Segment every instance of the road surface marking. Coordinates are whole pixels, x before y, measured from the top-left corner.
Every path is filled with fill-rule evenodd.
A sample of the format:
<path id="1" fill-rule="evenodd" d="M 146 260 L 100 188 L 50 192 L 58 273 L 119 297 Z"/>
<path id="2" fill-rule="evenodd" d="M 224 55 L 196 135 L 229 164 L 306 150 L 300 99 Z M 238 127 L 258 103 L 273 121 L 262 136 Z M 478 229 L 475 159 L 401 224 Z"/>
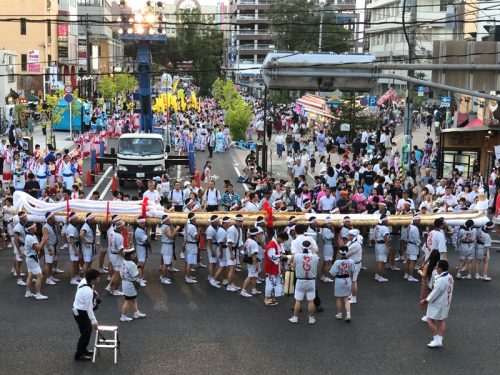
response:
<path id="1" fill-rule="evenodd" d="M 113 168 L 113 166 L 109 166 L 105 173 L 99 179 L 95 186 L 92 189 L 87 196 L 86 199 L 89 200 L 94 192 L 95 191 L 96 191 L 101 184 L 109 173 Z"/>
<path id="2" fill-rule="evenodd" d="M 241 175 L 237 167 L 235 165 L 234 168 L 239 178 Z M 243 186 L 247 192 L 248 190 L 249 192 L 249 190 L 248 186 L 244 183 L 243 182 Z"/>
<path id="3" fill-rule="evenodd" d="M 103 200 L 108 191 L 111 187 L 113 181 L 112 177 L 104 189 L 101 195 L 100 196 L 100 200 Z M 116 177 L 116 174 L 113 175 Z"/>

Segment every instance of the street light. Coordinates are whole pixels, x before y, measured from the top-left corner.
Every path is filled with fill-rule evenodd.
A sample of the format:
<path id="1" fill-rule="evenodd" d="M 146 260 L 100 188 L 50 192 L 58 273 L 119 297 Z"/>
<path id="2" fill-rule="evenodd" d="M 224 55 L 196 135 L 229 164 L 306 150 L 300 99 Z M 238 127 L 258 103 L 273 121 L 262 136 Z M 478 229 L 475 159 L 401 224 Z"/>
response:
<path id="1" fill-rule="evenodd" d="M 321 52 L 322 50 L 322 43 L 323 23 L 323 13 L 324 7 L 326 3 L 326 0 L 318 0 L 318 2 L 320 10 L 320 18 L 319 33 L 318 48 L 318 52 Z"/>

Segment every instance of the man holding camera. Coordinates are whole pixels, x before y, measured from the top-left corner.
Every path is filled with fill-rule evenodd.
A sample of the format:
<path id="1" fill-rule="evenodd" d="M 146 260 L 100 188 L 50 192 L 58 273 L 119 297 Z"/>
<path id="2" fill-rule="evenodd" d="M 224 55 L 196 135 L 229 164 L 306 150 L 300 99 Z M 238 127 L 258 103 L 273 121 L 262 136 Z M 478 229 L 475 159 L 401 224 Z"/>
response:
<path id="1" fill-rule="evenodd" d="M 76 360 L 86 361 L 91 359 L 92 351 L 87 350 L 87 347 L 90 341 L 92 330 L 92 328 L 97 329 L 98 327 L 98 323 L 94 314 L 94 310 L 96 310 L 100 301 L 98 293 L 93 288 L 99 283 L 100 277 L 100 273 L 94 269 L 89 269 L 81 281 L 78 286 L 73 305 L 73 311 L 74 317 L 80 331 L 80 336 L 74 358 Z"/>

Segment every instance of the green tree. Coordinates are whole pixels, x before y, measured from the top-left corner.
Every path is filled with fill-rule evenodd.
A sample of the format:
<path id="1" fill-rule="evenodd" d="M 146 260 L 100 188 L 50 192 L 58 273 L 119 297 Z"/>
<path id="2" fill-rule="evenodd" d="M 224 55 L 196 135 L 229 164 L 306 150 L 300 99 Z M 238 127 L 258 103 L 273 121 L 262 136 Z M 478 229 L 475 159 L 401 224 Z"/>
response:
<path id="1" fill-rule="evenodd" d="M 269 94 L 269 99 L 273 104 L 274 105 L 285 104 L 289 104 L 291 101 L 289 97 L 288 92 L 287 90 L 271 90 Z"/>
<path id="2" fill-rule="evenodd" d="M 231 133 L 232 138 L 237 141 L 245 139 L 246 132 L 249 124 L 252 119 L 252 109 L 250 105 L 246 103 L 235 87 L 232 81 L 224 81 L 220 79 L 216 79 L 213 85 L 212 90 L 214 97 L 226 111 L 225 118 L 225 122 L 228 126 Z"/>
<path id="3" fill-rule="evenodd" d="M 270 27 L 272 32 L 276 34 L 275 39 L 277 49 L 306 52 L 305 51 L 318 51 L 321 16 L 314 1 L 304 0 L 280 0 L 271 6 L 269 14 Z M 322 51 L 341 53 L 349 50 L 349 39 L 352 39 L 352 34 L 341 25 L 336 22 L 336 15 L 333 11 L 323 10 Z"/>
<path id="4" fill-rule="evenodd" d="M 379 118 L 367 112 L 364 107 L 356 106 L 354 94 L 347 94 L 342 96 L 343 102 L 337 112 L 338 119 L 332 129 L 333 134 L 337 134 L 340 133 L 340 124 L 346 123 L 351 125 L 350 139 L 352 142 L 352 137 L 355 133 L 363 130 L 364 129 L 373 129 L 377 127 L 379 123 Z"/>
<path id="5" fill-rule="evenodd" d="M 98 83 L 98 88 L 99 92 L 106 101 L 110 100 L 115 97 L 117 92 L 117 88 L 115 83 L 113 77 L 112 77 L 108 75 L 103 77 L 102 77 L 100 81 Z"/>
<path id="6" fill-rule="evenodd" d="M 252 112 L 250 106 L 241 98 L 233 101 L 231 108 L 227 109 L 225 117 L 225 122 L 228 126 L 231 133 L 232 138 L 237 141 L 245 140 L 246 132 L 249 124 L 252 119 Z"/>
<path id="7" fill-rule="evenodd" d="M 134 91 L 137 85 L 137 81 L 135 77 L 133 75 L 124 73 L 118 73 L 120 74 L 115 74 L 113 77 L 114 85 L 115 83 L 116 92 L 121 94 L 123 95 L 130 92 Z"/>

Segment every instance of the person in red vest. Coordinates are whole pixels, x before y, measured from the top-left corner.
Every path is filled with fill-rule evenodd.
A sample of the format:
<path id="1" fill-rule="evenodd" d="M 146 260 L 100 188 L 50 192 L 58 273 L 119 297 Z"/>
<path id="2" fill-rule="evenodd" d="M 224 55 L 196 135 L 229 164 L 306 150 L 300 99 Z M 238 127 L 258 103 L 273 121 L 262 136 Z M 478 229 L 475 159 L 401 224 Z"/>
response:
<path id="1" fill-rule="evenodd" d="M 285 232 L 280 232 L 277 236 L 272 239 L 267 245 L 264 253 L 266 281 L 265 282 L 265 297 L 264 302 L 266 306 L 275 306 L 279 304 L 275 297 L 283 296 L 283 281 L 281 273 L 281 262 L 284 252 L 282 244 L 288 240 L 288 234 Z"/>

